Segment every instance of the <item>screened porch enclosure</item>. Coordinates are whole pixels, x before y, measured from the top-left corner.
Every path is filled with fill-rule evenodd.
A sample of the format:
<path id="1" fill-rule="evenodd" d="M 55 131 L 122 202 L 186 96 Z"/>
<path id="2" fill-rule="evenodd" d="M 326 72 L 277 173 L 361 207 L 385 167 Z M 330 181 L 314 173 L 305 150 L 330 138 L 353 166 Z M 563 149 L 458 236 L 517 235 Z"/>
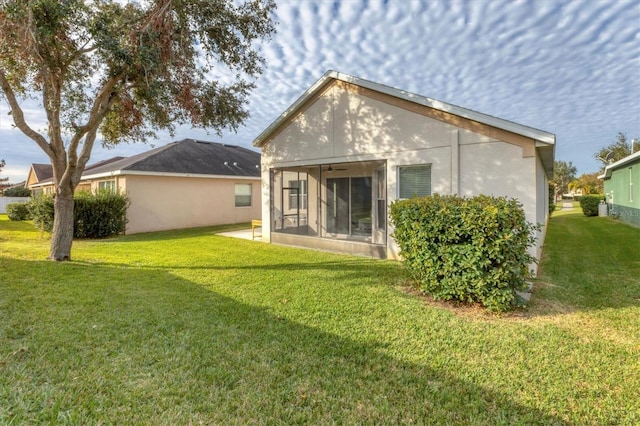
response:
<path id="1" fill-rule="evenodd" d="M 271 233 L 276 234 L 284 234 L 363 243 L 385 245 L 387 224 L 386 163 L 382 161 L 315 165 L 275 169 L 271 170 Z"/>

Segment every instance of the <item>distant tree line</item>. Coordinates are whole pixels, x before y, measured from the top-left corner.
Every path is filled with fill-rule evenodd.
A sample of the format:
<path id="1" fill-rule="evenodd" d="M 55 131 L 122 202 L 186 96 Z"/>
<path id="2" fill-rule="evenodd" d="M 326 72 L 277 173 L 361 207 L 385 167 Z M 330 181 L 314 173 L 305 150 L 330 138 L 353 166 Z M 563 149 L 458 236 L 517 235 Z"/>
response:
<path id="1" fill-rule="evenodd" d="M 554 177 L 550 182 L 554 189 L 554 199 L 557 200 L 562 194 L 569 193 L 580 193 L 584 195 L 593 194 L 601 194 L 604 192 L 602 180 L 598 179 L 598 175 L 602 174 L 606 166 L 622 159 L 640 150 L 640 137 L 634 145 L 633 140 L 628 142 L 626 134 L 622 132 L 618 132 L 615 141 L 594 153 L 594 158 L 602 163 L 602 167 L 598 172 L 584 173 L 576 178 L 577 169 L 571 162 L 559 161 L 554 161 Z"/>

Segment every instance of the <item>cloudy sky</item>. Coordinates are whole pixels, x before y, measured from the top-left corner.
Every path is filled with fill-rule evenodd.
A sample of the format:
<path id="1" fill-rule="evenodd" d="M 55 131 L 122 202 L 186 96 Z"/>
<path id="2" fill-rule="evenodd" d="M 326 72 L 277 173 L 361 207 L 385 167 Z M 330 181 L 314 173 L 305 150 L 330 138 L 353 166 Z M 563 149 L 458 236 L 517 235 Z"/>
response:
<path id="1" fill-rule="evenodd" d="M 469 1 L 430 0 L 277 0 L 278 33 L 262 48 L 267 65 L 251 97 L 249 108 L 251 116 L 237 133 L 226 132 L 221 136 L 187 128 L 178 130 L 175 139 L 196 138 L 246 146 L 327 70 L 331 69 L 554 133 L 557 138 L 556 160 L 573 161 L 579 173 L 598 171 L 599 164 L 593 157 L 594 152 L 614 141 L 618 132 L 625 132 L 629 139 L 640 138 L 640 0 L 552 0 L 518 1 L 479 0 Z M 0 157 L 8 162 L 2 174 L 16 182 L 25 179 L 30 163 L 48 161 L 47 157 L 31 142 L 14 129 L 4 100 L 0 100 Z M 91 163 L 118 155 L 128 156 L 150 149 L 148 144 L 132 144 L 109 150 L 96 147 Z M 36 128 L 44 128 L 44 116 L 35 109 L 26 112 Z M 160 140 L 150 141 L 157 146 L 170 142 L 169 135 L 161 135 Z"/>

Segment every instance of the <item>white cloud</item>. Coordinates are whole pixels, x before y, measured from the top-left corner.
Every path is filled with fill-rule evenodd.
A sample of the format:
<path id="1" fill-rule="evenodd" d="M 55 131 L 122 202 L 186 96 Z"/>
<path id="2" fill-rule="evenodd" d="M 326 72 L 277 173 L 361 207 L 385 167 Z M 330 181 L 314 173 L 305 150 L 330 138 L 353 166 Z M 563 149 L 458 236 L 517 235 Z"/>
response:
<path id="1" fill-rule="evenodd" d="M 192 137 L 229 142 L 246 146 L 329 68 L 555 133 L 557 137 L 557 158 L 574 162 L 581 172 L 595 171 L 598 166 L 591 153 L 613 140 L 618 131 L 627 132 L 629 137 L 640 136 L 640 11 L 636 0 L 514 1 L 479 0 L 471 1 L 427 0 L 386 1 L 382 0 L 279 0 L 276 14 L 279 24 L 272 40 L 262 46 L 267 65 L 250 100 L 251 117 L 237 133 L 225 132 L 222 138 L 186 128 L 179 131 L 175 138 Z M 122 152 L 142 151 L 150 147 L 142 145 L 122 146 Z M 94 159 L 111 156 L 117 152 L 97 150 Z M 0 144 L 7 130 L 0 118 Z M 157 144 L 170 142 L 166 135 Z"/>

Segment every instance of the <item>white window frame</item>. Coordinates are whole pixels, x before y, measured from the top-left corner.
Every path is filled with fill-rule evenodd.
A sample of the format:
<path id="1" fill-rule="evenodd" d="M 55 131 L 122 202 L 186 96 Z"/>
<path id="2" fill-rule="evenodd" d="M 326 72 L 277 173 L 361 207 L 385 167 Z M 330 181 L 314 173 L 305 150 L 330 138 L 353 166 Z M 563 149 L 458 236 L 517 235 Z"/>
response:
<path id="1" fill-rule="evenodd" d="M 116 190 L 116 185 L 115 180 L 104 180 L 106 181 L 101 181 L 97 182 L 97 187 L 99 191 L 105 190 L 115 192 Z"/>
<path id="2" fill-rule="evenodd" d="M 404 199 L 411 198 L 414 196 L 423 197 L 432 195 L 432 163 L 422 163 L 424 164 L 402 165 L 397 167 L 397 191 L 398 199 Z M 426 168 L 426 172 L 428 173 L 428 189 L 427 193 L 415 193 L 411 196 L 406 196 L 409 194 L 403 193 L 402 176 L 403 172 L 411 171 L 412 169 L 417 171 Z"/>
<path id="3" fill-rule="evenodd" d="M 234 204 L 236 208 L 251 207 L 252 205 L 253 198 L 252 195 L 252 183 L 236 183 L 234 188 L 235 192 Z M 248 194 L 244 193 L 238 193 L 240 188 L 246 189 L 248 186 Z M 244 199 L 238 197 L 248 197 L 248 204 L 246 204 L 246 201 L 241 201 Z M 245 192 L 247 191 L 242 191 Z"/>

